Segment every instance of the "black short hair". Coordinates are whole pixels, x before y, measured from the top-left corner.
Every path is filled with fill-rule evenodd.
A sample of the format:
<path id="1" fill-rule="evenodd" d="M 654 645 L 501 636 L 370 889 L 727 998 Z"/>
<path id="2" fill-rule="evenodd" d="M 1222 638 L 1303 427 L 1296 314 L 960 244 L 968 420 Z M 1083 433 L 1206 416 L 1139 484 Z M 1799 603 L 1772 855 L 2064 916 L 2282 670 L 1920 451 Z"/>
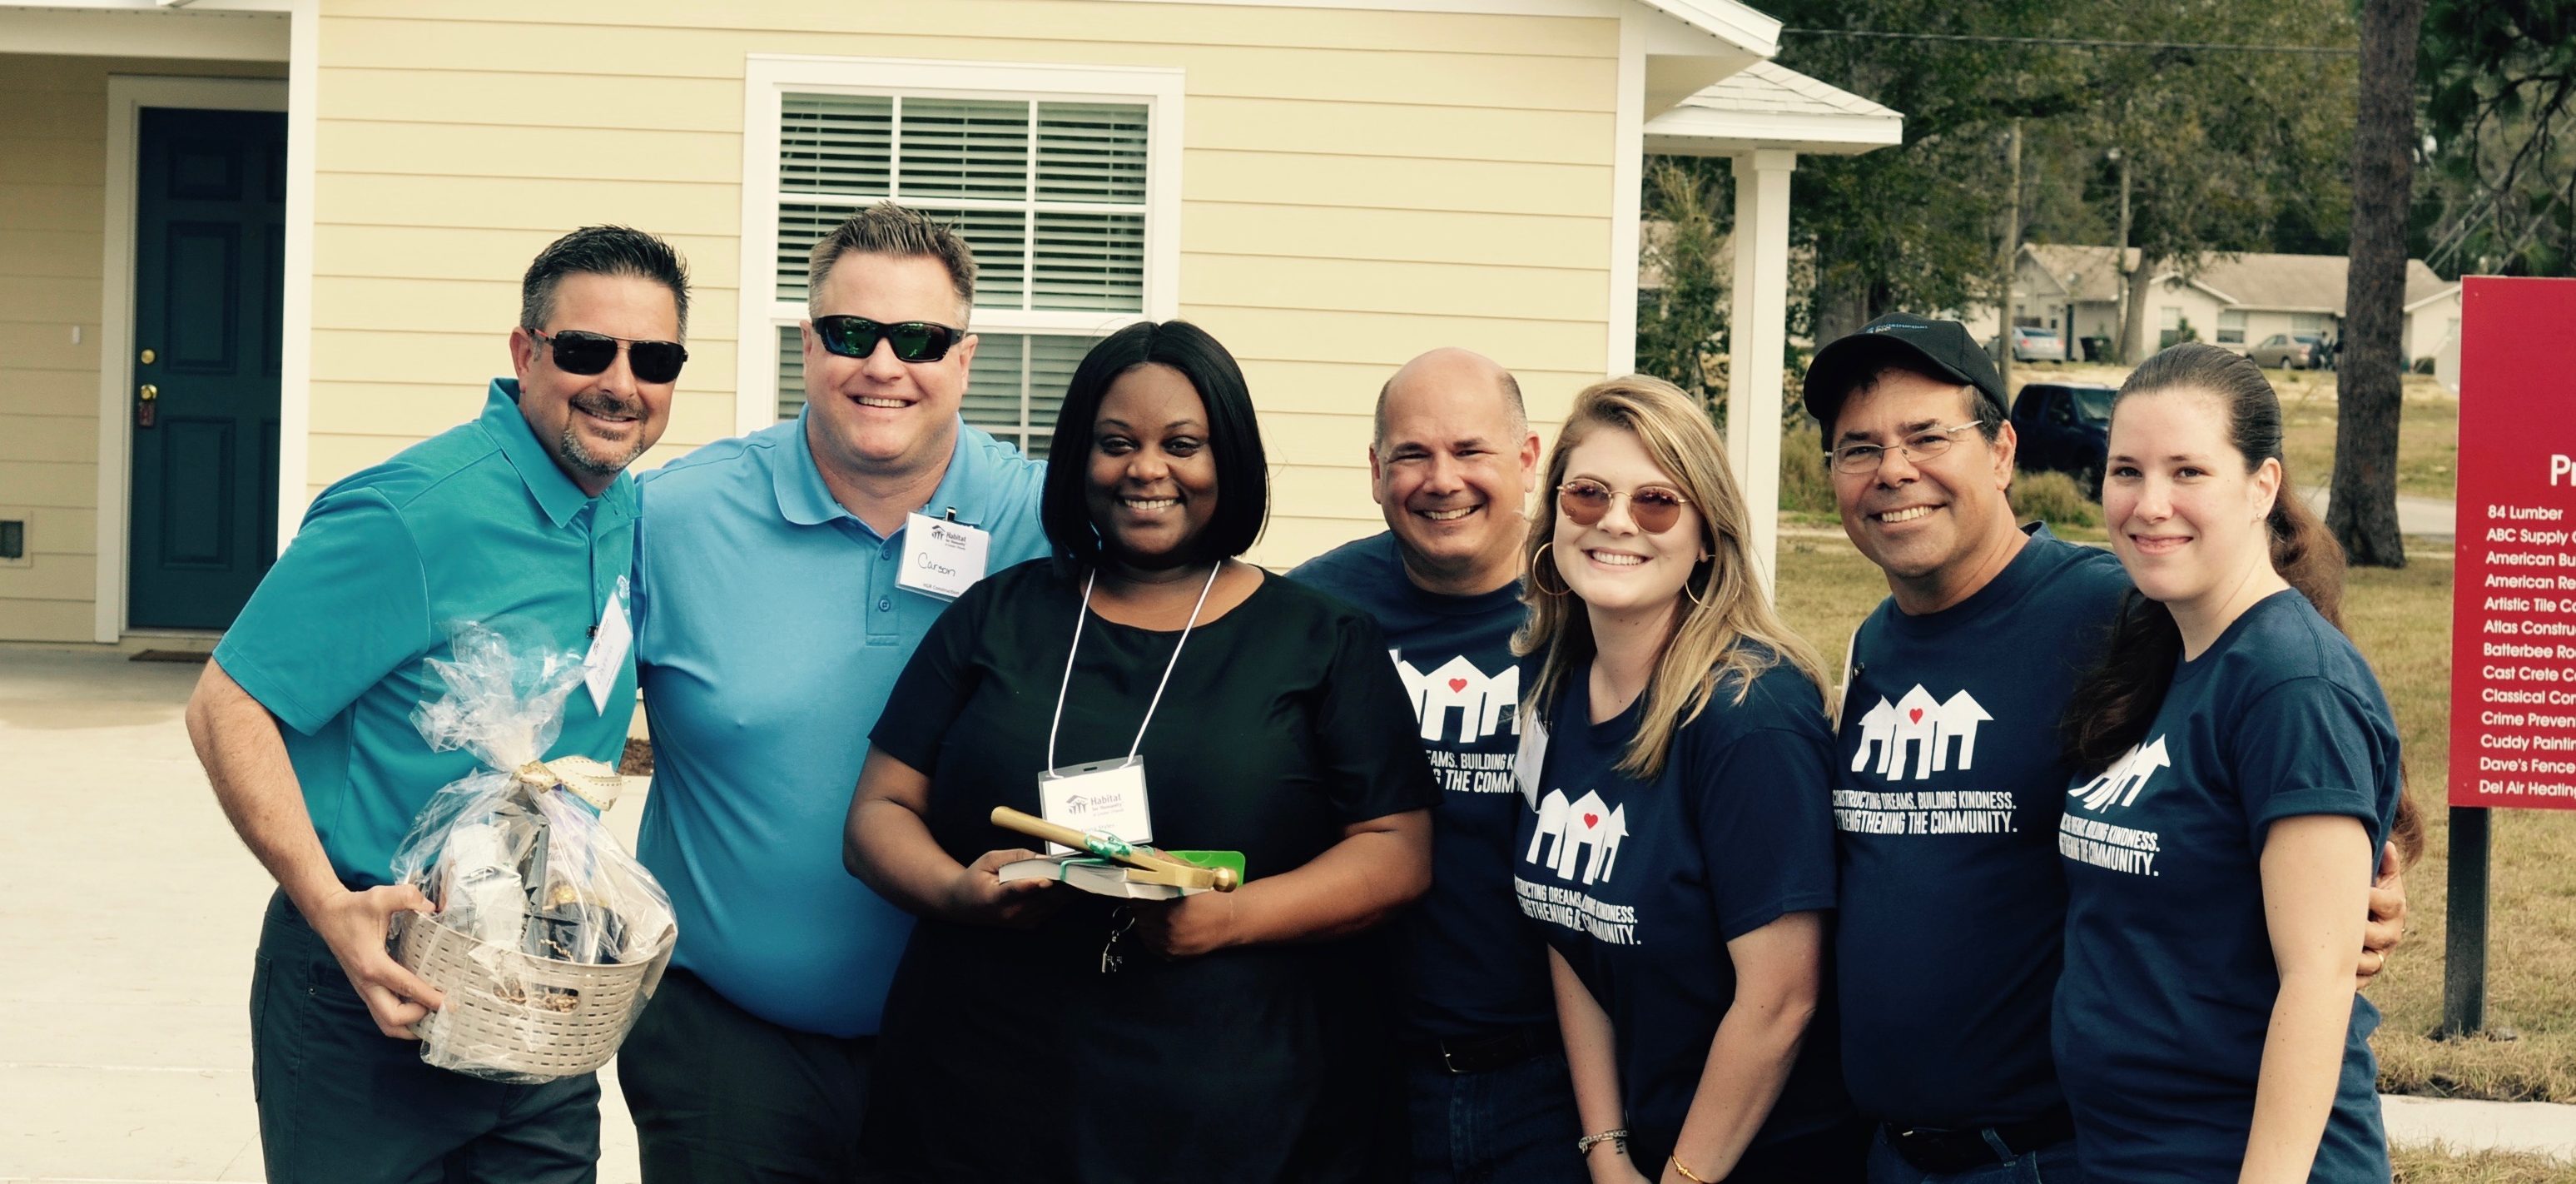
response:
<path id="1" fill-rule="evenodd" d="M 563 276 L 579 273 L 632 276 L 661 283 L 673 293 L 680 337 L 686 339 L 689 300 L 686 264 L 676 249 L 657 236 L 624 226 L 602 225 L 582 227 L 554 241 L 536 256 L 523 277 L 521 327 L 531 332 L 543 331 L 552 314 L 556 290 Z"/>
<path id="2" fill-rule="evenodd" d="M 1095 420 L 1109 387 L 1117 377 L 1143 364 L 1163 364 L 1184 375 L 1205 403 L 1219 494 L 1216 513 L 1191 548 L 1190 563 L 1242 555 L 1261 537 L 1267 519 L 1268 467 L 1249 387 L 1232 355 L 1206 331 L 1184 320 L 1132 324 L 1099 341 L 1085 356 L 1069 382 L 1052 437 L 1041 499 L 1041 523 L 1059 559 L 1084 567 L 1098 567 L 1106 556 L 1101 536 L 1090 516 L 1086 494 Z"/>

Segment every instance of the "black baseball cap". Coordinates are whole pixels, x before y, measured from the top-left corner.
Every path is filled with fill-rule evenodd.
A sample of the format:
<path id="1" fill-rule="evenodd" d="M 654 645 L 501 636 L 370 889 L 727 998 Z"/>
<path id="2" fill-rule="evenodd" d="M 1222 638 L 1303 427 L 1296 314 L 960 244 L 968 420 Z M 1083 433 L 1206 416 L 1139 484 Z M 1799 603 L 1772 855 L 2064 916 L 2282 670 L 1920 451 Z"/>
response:
<path id="1" fill-rule="evenodd" d="M 1829 434 L 1841 404 L 1852 390 L 1892 365 L 1918 370 L 1978 389 L 1999 409 L 2007 404 L 2002 381 L 1987 353 L 1977 346 L 1965 326 L 1958 322 L 1896 312 L 1876 319 L 1859 331 L 1829 343 L 1813 357 L 1803 384 L 1803 400 L 1808 411 Z"/>

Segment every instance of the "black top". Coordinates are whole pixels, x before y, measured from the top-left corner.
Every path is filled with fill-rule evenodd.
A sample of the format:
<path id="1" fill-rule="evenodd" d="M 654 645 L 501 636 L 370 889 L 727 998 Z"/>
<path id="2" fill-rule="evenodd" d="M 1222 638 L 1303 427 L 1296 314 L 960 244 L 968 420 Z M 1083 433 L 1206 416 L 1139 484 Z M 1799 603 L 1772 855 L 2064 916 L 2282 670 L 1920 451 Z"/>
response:
<path id="1" fill-rule="evenodd" d="M 1739 677 L 1723 675 L 1704 710 L 1675 729 L 1664 769 L 1650 782 L 1616 769 L 1645 714 L 1644 695 L 1606 722 L 1590 722 L 1589 663 L 1569 671 L 1549 718 L 1546 753 L 1519 831 L 1514 892 L 1520 906 L 1611 1019 L 1631 1159 L 1651 1172 L 1671 1153 L 1703 1074 L 1717 1029 L 1734 1001 L 1738 976 L 1726 944 L 1793 912 L 1830 910 L 1835 902 L 1833 831 L 1826 766 L 1832 741 L 1817 688 L 1798 668 L 1776 661 L 1756 675 L 1738 703 Z M 1751 1143 L 1755 1148 L 1831 1129 L 1850 1115 L 1837 1075 L 1832 1020 L 1819 1008 L 1780 1097 Z"/>
<path id="2" fill-rule="evenodd" d="M 1015 1175 L 1065 1181 L 1209 1179 L 1303 1181 L 1364 1180 L 1380 1152 L 1368 1136 L 1384 1114 L 1366 974 L 1343 943 L 1273 944 L 1166 962 L 1129 943 L 1117 974 L 1100 970 L 1116 907 L 1104 897 L 1078 896 L 1032 930 L 1003 930 L 922 919 L 899 967 L 887 1005 L 866 1129 L 872 1159 L 900 1178 L 948 1181 Z M 1345 825 L 1430 806 L 1435 790 L 1380 631 L 1361 614 L 1311 589 L 1268 577 L 1241 606 L 1192 630 L 1142 744 L 1155 839 L 1161 847 L 1242 851 L 1250 880 L 1291 872 L 1337 842 Z M 1039 813 L 1038 781 L 1083 587 L 1040 559 L 979 581 L 938 622 L 910 661 L 871 737 L 877 748 L 932 777 L 928 826 L 946 853 L 966 863 L 993 849 L 1037 844 L 989 824 L 996 804 Z M 1093 614 L 1084 623 L 1054 760 L 1062 766 L 1126 755 L 1180 634 L 1118 625 Z"/>
<path id="3" fill-rule="evenodd" d="M 1518 709 L 1523 670 L 1509 643 L 1526 618 L 1519 582 L 1479 595 L 1444 595 L 1423 590 L 1405 574 L 1393 534 L 1384 532 L 1337 548 L 1293 570 L 1289 578 L 1319 587 L 1365 610 L 1386 633 L 1399 676 L 1420 724 L 1419 736 L 1440 786 L 1433 842 L 1434 884 L 1392 929 L 1392 954 L 1402 973 L 1405 1033 L 1414 1040 L 1465 1038 L 1556 1023 L 1545 948 L 1523 923 L 1510 894 L 1513 838 L 1523 811 L 1512 772 L 1521 732 Z"/>
<path id="4" fill-rule="evenodd" d="M 2395 818 L 2403 771 L 2394 717 L 2364 656 L 2296 590 L 2279 591 L 2247 609 L 2197 658 L 2180 662 L 2143 742 L 2093 776 L 2071 779 L 2057 836 L 2069 887 L 2065 965 L 2053 1012 L 2055 1058 L 2076 1124 L 2079 1159 L 2086 1179 L 2171 1184 L 2231 1177 L 2247 1150 L 2270 1020 L 2281 986 L 2260 867 L 2271 824 L 2298 816 L 2341 815 L 2360 820 L 2371 842 L 2351 857 L 2371 866 Z M 2308 1178 L 2314 1184 L 2379 1184 L 2391 1174 L 2370 1039 L 2380 1017 L 2367 998 L 2353 997 L 2334 1104 Z"/>
<path id="5" fill-rule="evenodd" d="M 1886 600 L 1859 629 L 1851 650 L 1833 778 L 1841 864 L 1836 963 L 1846 1085 L 1864 1115 L 1899 1127 L 1972 1128 L 2037 1121 L 2064 1106 L 2049 1050 L 2049 1013 L 2062 962 L 2066 890 L 2057 847 L 2057 823 L 2070 773 L 2057 732 L 2080 675 L 2099 660 L 2129 580 L 2110 552 L 2060 541 L 2038 527 L 2011 562 L 1988 585 L 1944 611 L 1911 616 Z"/>

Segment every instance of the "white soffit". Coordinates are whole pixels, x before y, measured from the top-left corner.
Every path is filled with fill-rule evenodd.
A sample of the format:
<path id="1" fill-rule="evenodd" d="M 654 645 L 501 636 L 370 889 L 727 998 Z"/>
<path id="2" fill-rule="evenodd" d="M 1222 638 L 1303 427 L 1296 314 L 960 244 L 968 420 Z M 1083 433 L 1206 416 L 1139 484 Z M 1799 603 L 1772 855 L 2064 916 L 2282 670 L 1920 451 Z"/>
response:
<path id="1" fill-rule="evenodd" d="M 226 5 L 210 0 L 183 7 L 145 0 L 139 3 L 82 3 L 0 6 L 0 53 L 281 62 L 288 60 L 290 51 L 290 19 L 283 7 Z"/>
<path id="2" fill-rule="evenodd" d="M 1728 155 L 1756 149 L 1787 149 L 1806 154 L 1852 155 L 1902 143 L 1903 115 L 1882 105 L 1767 61 L 1750 66 L 1694 94 L 1647 122 L 1644 145 L 1649 153 L 1685 155 Z"/>

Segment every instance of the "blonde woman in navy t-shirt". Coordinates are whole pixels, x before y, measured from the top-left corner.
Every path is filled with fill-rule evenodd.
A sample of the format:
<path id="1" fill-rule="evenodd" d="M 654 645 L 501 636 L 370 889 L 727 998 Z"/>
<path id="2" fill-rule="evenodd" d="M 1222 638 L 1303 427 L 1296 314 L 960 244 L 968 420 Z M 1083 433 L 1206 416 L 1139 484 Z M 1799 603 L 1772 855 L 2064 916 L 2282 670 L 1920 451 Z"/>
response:
<path id="1" fill-rule="evenodd" d="M 2379 1016 L 2352 991 L 2365 904 L 2381 844 L 2394 828 L 2406 848 L 2398 743 L 2390 709 L 2367 664 L 2335 623 L 2342 562 L 2338 546 L 2291 489 L 2282 466 L 2279 400 L 2251 361 L 2215 347 L 2188 343 L 2157 354 L 2131 375 L 2114 402 L 2104 503 L 2114 548 L 2137 587 L 2103 664 L 2075 693 L 2066 730 L 2077 774 L 2066 799 L 2058 843 L 2070 886 L 2066 956 L 2053 1022 L 2056 1065 L 2076 1123 L 2079 1160 L 2089 1181 L 2380 1182 L 2391 1176 L 2368 1039 Z"/>
<path id="2" fill-rule="evenodd" d="M 1578 394 L 1546 468 L 1547 511 L 1532 519 L 1528 627 L 1516 646 L 1538 662 L 1522 708 L 1523 755 L 1518 764 L 1529 806 L 1513 841 L 1515 899 L 1545 937 L 1584 1136 L 1578 1146 L 1594 1184 L 1858 1180 L 1862 1145 L 1816 1015 L 1835 872 L 1826 762 L 1831 754 L 1815 653 L 1779 621 L 1749 559 L 1745 508 L 1703 409 L 1668 382 L 1633 375 L 1597 384 Z"/>

